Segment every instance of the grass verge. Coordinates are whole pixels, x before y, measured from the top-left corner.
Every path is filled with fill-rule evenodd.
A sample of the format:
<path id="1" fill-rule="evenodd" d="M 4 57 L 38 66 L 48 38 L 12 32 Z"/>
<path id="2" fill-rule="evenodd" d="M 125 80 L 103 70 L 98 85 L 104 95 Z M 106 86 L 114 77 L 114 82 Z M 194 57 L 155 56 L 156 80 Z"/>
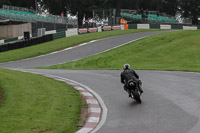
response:
<path id="1" fill-rule="evenodd" d="M 4 101 L 0 106 L 0 133 L 38 133 L 42 132 L 61 133 L 61 132 L 70 133 L 77 131 L 79 129 L 79 125 L 81 108 L 81 96 L 78 91 L 74 90 L 69 86 L 64 83 L 45 77 L 37 75 L 3 69 L 0 69 L 0 92 L 2 92 Z"/>
<path id="2" fill-rule="evenodd" d="M 94 33 L 86 34 L 64 38 L 55 40 L 50 42 L 44 43 L 37 45 L 24 48 L 18 49 L 0 53 L 0 63 L 5 62 L 18 60 L 28 58 L 37 56 L 60 50 L 61 50 L 68 47 L 75 46 L 75 45 L 90 41 L 92 40 L 104 38 L 114 36 L 125 34 L 140 32 L 151 31 L 156 31 L 153 29 L 147 30 L 143 30 L 129 29 L 131 30 L 126 30 L 110 31 Z"/>
<path id="3" fill-rule="evenodd" d="M 3 98 L 3 94 L 0 90 L 0 106 L 2 104 L 4 100 Z"/>
<path id="4" fill-rule="evenodd" d="M 187 71 L 200 72 L 200 30 L 195 31 L 180 31 L 160 34 L 158 35 L 154 35 L 150 37 L 142 39 L 119 48 L 111 50 L 107 52 L 76 61 L 73 61 L 68 63 L 62 64 L 46 67 L 41 67 L 39 68 L 56 69 L 122 69 L 124 63 L 129 63 L 134 69 L 153 70 L 166 70 Z"/>

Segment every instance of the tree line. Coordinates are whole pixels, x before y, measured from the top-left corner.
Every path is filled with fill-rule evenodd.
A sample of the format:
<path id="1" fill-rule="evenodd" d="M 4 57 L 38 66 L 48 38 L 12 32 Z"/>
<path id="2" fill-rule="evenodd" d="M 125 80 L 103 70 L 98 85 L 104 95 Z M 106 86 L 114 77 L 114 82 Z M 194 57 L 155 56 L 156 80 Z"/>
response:
<path id="1" fill-rule="evenodd" d="M 193 24 L 197 24 L 198 23 L 198 19 L 196 18 L 200 17 L 200 0 L 0 0 L 0 8 L 3 4 L 8 5 L 23 7 L 29 8 L 36 9 L 35 2 L 36 1 L 39 6 L 40 11 L 41 10 L 48 10 L 48 12 L 55 15 L 59 15 L 63 12 L 65 16 L 67 12 L 71 13 L 73 15 L 78 15 L 79 22 L 80 24 L 82 20 L 84 15 L 84 13 L 86 18 L 92 17 L 92 10 L 95 9 L 111 9 L 115 8 L 116 10 L 116 17 L 120 16 L 120 10 L 123 9 L 136 9 L 134 10 L 141 9 L 141 8 L 156 11 L 170 15 L 175 16 L 176 13 L 179 12 L 182 14 L 182 17 L 188 17 L 192 19 L 193 20 Z"/>

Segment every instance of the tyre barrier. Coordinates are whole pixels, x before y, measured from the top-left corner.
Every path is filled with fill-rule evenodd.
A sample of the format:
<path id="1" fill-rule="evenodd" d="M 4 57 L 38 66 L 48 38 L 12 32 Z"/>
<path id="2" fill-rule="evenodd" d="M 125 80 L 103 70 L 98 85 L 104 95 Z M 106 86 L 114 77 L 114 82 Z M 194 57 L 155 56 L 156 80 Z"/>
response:
<path id="1" fill-rule="evenodd" d="M 20 40 L 13 42 L 6 43 L 2 45 L 0 45 L 0 52 L 8 51 L 10 50 L 22 48 L 30 46 L 35 45 L 46 42 L 54 40 L 53 39 L 53 34 L 48 34 L 50 35 L 46 35 L 39 37 L 35 37 L 28 40 Z"/>

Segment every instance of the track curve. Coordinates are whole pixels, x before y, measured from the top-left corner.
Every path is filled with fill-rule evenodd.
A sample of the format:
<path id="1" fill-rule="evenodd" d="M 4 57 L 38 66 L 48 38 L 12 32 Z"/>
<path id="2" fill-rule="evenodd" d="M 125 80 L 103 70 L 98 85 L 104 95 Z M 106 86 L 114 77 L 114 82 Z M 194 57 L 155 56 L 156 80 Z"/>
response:
<path id="1" fill-rule="evenodd" d="M 129 34 L 112 37 L 101 39 L 99 41 L 88 44 L 80 47 L 76 47 L 72 49 L 63 51 L 62 50 L 57 52 L 53 54 L 49 54 L 42 56 L 16 61 L 5 63 L 0 63 L 0 67 L 9 68 L 22 68 L 33 67 L 46 66 L 58 64 L 75 60 L 97 54 L 108 50 L 122 45 L 151 35 L 163 33 L 168 32 L 172 32 L 170 31 L 153 31 L 149 32 L 144 32 Z"/>
<path id="2" fill-rule="evenodd" d="M 140 76 L 143 83 L 144 94 L 142 96 L 143 104 L 138 104 L 128 97 L 128 95 L 123 89 L 119 76 L 121 71 L 113 70 L 29 70 L 32 71 L 46 73 L 74 80 L 78 82 L 86 85 L 100 95 L 108 109 L 106 122 L 104 124 L 97 132 L 98 133 L 164 133 L 198 133 L 200 130 L 200 125 L 199 121 L 200 115 L 200 106 L 199 102 L 200 96 L 200 86 L 199 82 L 200 78 L 200 74 L 196 73 L 179 72 L 157 71 L 146 71 L 138 70 L 137 72 Z"/>
<path id="3" fill-rule="evenodd" d="M 91 88 L 101 96 L 108 109 L 107 118 L 105 124 L 96 133 L 123 133 L 121 132 L 130 133 L 199 133 L 200 129 L 200 124 L 199 120 L 200 116 L 200 106 L 199 102 L 200 98 L 200 86 L 199 82 L 200 78 L 200 73 L 156 71 L 137 71 L 143 82 L 144 93 L 142 97 L 143 103 L 140 105 L 129 99 L 126 92 L 122 88 L 119 77 L 121 71 L 111 70 L 92 70 L 88 71 L 84 70 L 36 70 L 32 69 L 27 71 L 46 73 L 76 81 L 86 85 Z M 143 37 L 169 31 L 159 31 L 157 32 L 152 32 L 138 33 L 107 38 L 97 41 L 97 42 L 54 54 L 18 61 L 7 63 L 1 63 L 0 67 L 7 68 L 20 68 L 52 65 L 82 58 L 105 51 L 112 48 Z"/>

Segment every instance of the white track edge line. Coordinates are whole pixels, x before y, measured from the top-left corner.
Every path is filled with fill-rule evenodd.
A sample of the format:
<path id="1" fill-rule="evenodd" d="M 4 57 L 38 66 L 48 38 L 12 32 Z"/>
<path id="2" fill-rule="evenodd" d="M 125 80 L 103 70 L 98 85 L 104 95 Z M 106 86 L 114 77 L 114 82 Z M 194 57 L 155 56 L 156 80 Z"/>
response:
<path id="1" fill-rule="evenodd" d="M 77 61 L 82 59 L 85 58 L 96 55 L 106 52 L 111 50 L 125 45 L 136 41 L 150 36 L 152 35 L 148 35 L 134 40 L 132 40 L 130 41 L 122 44 L 109 49 L 103 51 L 92 55 L 86 57 L 80 58 L 74 60 L 68 61 L 69 62 Z M 54 64 L 56 65 L 63 64 L 67 62 L 61 62 L 62 63 Z M 48 65 L 44 67 L 52 66 L 53 65 Z"/>
<path id="2" fill-rule="evenodd" d="M 101 97 L 94 91 L 85 85 L 84 85 L 73 80 L 61 77 L 54 75 L 43 73 L 38 72 L 34 72 L 26 70 L 14 69 L 11 70 L 15 70 L 25 72 L 30 72 L 28 73 L 32 72 L 34 74 L 41 74 L 46 75 L 51 77 L 52 76 L 62 79 L 67 80 L 71 82 L 73 82 L 81 86 L 82 86 L 90 92 L 96 97 L 102 108 L 102 114 L 100 118 L 101 118 L 97 126 L 91 131 L 90 132 L 90 133 L 94 133 L 100 129 L 102 127 L 106 120 L 107 116 L 107 108 Z"/>
<path id="3" fill-rule="evenodd" d="M 79 84 L 79 85 L 84 87 L 85 88 L 95 96 L 99 102 L 102 108 L 102 113 L 100 121 L 96 127 L 91 131 L 91 133 L 95 133 L 97 131 L 102 127 L 106 120 L 107 116 L 107 108 L 101 97 L 94 91 L 88 87 L 82 84 L 72 80 L 65 78 L 62 79 L 66 79 L 72 82 Z M 61 76 L 60 78 L 62 78 Z"/>

